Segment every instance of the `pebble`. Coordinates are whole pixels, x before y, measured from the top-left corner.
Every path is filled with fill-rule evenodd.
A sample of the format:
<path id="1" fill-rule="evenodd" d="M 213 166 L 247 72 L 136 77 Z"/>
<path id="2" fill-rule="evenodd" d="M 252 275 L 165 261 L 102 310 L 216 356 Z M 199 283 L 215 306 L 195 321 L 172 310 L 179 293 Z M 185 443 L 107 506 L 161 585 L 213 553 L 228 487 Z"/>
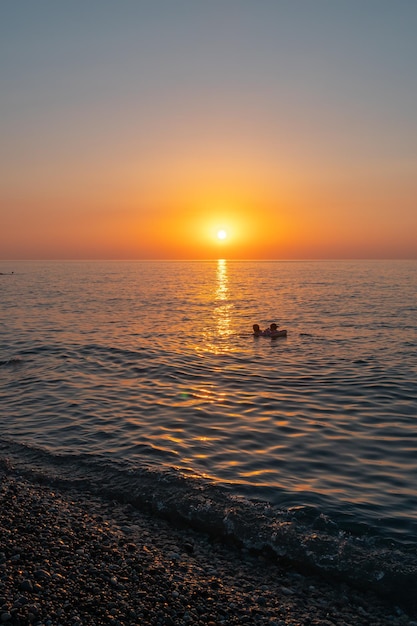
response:
<path id="1" fill-rule="evenodd" d="M 290 596 L 294 595 L 294 590 L 290 588 L 282 586 L 281 588 L 281 592 L 285 595 Z"/>
<path id="2" fill-rule="evenodd" d="M 43 569 L 39 569 L 34 572 L 34 577 L 39 580 L 40 579 L 49 579 L 51 578 L 51 574 L 45 570 Z"/>
<path id="3" fill-rule="evenodd" d="M 32 593 L 33 591 L 33 585 L 31 581 L 32 580 L 25 579 L 27 580 L 24 580 L 20 583 L 19 588 L 22 591 L 24 591 Z"/>

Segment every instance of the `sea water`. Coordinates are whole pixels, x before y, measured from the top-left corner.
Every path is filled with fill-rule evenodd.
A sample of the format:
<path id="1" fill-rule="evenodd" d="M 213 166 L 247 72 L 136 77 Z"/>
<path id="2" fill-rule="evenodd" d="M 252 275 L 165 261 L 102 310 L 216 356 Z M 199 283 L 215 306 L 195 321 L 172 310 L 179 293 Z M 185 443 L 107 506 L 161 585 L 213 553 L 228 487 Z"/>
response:
<path id="1" fill-rule="evenodd" d="M 324 525 L 326 533 L 381 537 L 414 554 L 417 543 L 417 261 L 236 261 L 218 260 L 187 262 L 0 262 L 0 455 L 44 471 L 97 477 L 127 494 L 146 483 L 153 494 L 158 493 L 162 477 L 169 489 L 160 496 L 158 506 L 181 486 L 183 502 L 192 502 L 197 487 L 214 510 L 219 503 L 224 518 L 223 496 L 256 513 L 257 524 L 271 519 L 300 524 L 312 534 Z M 252 337 L 252 323 L 267 327 L 272 321 L 288 331 L 287 338 Z"/>

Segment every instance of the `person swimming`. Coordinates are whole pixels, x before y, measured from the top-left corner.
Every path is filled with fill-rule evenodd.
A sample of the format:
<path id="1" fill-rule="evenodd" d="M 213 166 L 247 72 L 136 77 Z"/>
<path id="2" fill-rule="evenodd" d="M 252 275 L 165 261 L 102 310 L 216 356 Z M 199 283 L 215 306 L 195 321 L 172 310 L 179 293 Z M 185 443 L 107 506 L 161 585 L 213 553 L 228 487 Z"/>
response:
<path id="1" fill-rule="evenodd" d="M 256 336 L 269 336 L 277 331 L 278 326 L 274 323 L 272 323 L 269 327 L 262 331 L 259 325 L 260 324 L 253 324 L 253 334 Z"/>
<path id="2" fill-rule="evenodd" d="M 275 323 L 271 323 L 269 327 L 264 330 L 263 333 L 266 336 L 271 336 L 277 333 L 278 331 L 278 325 Z"/>
<path id="3" fill-rule="evenodd" d="M 286 337 L 287 335 L 287 331 L 285 330 L 278 330 L 278 325 L 272 322 L 269 328 L 269 335 L 270 335 L 272 339 L 279 337 Z"/>
<path id="4" fill-rule="evenodd" d="M 269 327 L 264 330 L 261 330 L 259 324 L 253 324 L 253 336 L 268 336 L 274 338 L 288 335 L 286 330 L 278 330 L 278 325 L 275 323 L 271 323 Z"/>

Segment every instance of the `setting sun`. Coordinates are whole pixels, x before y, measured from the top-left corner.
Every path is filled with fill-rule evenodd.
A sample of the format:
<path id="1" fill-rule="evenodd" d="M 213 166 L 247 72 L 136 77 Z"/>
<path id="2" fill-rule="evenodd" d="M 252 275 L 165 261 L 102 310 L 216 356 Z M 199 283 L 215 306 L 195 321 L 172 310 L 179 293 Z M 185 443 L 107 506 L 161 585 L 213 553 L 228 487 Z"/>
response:
<path id="1" fill-rule="evenodd" d="M 225 240 L 227 237 L 227 233 L 224 229 L 220 229 L 217 233 L 217 238 L 220 240 Z"/>

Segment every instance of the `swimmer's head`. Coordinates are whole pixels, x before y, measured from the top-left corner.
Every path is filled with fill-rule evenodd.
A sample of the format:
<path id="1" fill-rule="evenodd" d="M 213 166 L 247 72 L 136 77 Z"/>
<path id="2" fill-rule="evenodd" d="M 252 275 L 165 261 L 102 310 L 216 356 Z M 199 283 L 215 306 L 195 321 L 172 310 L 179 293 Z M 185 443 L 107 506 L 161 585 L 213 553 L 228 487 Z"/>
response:
<path id="1" fill-rule="evenodd" d="M 258 324 L 253 324 L 253 328 L 254 332 L 259 332 L 260 330 L 260 328 Z"/>
<path id="2" fill-rule="evenodd" d="M 270 326 L 270 328 L 272 331 L 277 330 L 278 327 L 276 323 L 271 323 Z"/>

